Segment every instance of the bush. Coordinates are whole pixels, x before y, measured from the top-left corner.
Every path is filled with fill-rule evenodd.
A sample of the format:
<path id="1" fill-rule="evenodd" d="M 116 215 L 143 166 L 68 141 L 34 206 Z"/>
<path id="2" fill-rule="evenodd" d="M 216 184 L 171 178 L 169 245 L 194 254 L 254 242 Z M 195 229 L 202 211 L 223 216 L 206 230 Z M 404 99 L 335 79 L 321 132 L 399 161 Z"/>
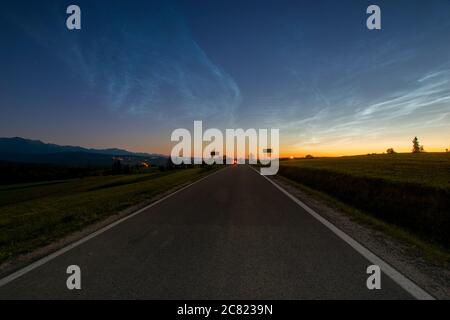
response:
<path id="1" fill-rule="evenodd" d="M 390 148 L 386 150 L 386 153 L 389 154 L 395 154 L 396 153 L 393 148 Z"/>

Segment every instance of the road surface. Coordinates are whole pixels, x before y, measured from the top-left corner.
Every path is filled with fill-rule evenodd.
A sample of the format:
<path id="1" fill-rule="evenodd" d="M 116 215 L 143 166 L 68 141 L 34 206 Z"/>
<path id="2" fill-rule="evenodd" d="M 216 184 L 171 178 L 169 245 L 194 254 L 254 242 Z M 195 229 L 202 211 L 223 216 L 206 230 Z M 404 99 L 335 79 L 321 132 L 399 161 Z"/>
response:
<path id="1" fill-rule="evenodd" d="M 367 275 L 366 270 L 372 263 L 305 211 L 262 176 L 247 166 L 230 166 L 181 191 L 152 207 L 29 272 L 0 288 L 0 299 L 16 298 L 85 299 L 272 299 L 409 299 L 413 297 L 383 273 L 381 278 L 382 290 L 368 290 L 366 286 Z M 78 265 L 81 269 L 81 290 L 68 290 L 66 286 L 67 275 L 66 270 L 69 265 Z"/>

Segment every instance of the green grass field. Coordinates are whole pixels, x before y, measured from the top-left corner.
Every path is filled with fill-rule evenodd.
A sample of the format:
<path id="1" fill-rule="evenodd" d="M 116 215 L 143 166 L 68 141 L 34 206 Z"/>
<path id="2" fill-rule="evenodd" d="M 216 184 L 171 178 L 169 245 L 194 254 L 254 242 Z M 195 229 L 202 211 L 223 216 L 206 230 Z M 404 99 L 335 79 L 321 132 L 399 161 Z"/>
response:
<path id="1" fill-rule="evenodd" d="M 446 189 L 450 188 L 450 153 L 420 153 L 416 154 L 393 154 L 391 155 L 383 154 L 330 158 L 302 159 L 281 161 L 282 166 L 290 166 L 320 170 L 328 170 L 361 177 L 378 178 L 394 182 L 407 183 L 412 183 L 426 186 Z"/>
<path id="2" fill-rule="evenodd" d="M 99 221 L 124 209 L 144 202 L 161 193 L 206 174 L 212 167 L 165 171 L 163 172 L 156 170 L 152 173 L 117 176 L 101 176 L 67 180 L 4 186 L 0 186 L 0 263 L 8 259 L 43 246 L 95 222 Z"/>
<path id="3" fill-rule="evenodd" d="M 279 173 L 285 177 L 334 197 L 346 204 L 368 213 L 384 221 L 404 228 L 427 240 L 432 241 L 450 249 L 450 153 L 422 153 L 420 154 L 386 154 L 348 157 L 289 160 L 282 161 Z"/>

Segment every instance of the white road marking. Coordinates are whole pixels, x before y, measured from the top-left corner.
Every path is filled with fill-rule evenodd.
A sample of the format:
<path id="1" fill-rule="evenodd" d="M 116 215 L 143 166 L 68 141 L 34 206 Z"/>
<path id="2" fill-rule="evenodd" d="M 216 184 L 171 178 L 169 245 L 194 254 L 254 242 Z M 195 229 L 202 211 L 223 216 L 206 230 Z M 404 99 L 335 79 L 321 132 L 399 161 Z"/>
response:
<path id="1" fill-rule="evenodd" d="M 348 244 L 359 253 L 373 264 L 380 266 L 383 272 L 391 278 L 395 282 L 415 298 L 422 300 L 435 300 L 435 298 L 404 276 L 391 266 L 380 258 L 364 247 L 355 240 L 339 229 L 321 216 L 301 201 L 270 179 L 265 176 L 262 176 L 268 181 L 297 204 Z M 176 194 L 209 177 L 223 170 L 218 170 L 178 190 L 125 217 L 114 222 L 83 238 L 47 256 L 42 258 L 31 264 L 1 279 L 0 280 L 0 287 L 1 287 L 17 279 L 31 271 L 43 265 L 61 255 L 99 235 L 127 220 L 160 203 Z M 256 172 L 260 174 L 257 170 L 251 167 Z"/>
<path id="2" fill-rule="evenodd" d="M 388 276 L 396 283 L 415 298 L 421 300 L 435 300 L 435 298 L 428 293 L 383 260 L 355 240 L 339 229 L 308 206 L 276 183 L 272 180 L 265 176 L 262 176 L 259 171 L 258 171 L 252 167 L 251 168 L 256 172 L 272 184 L 279 190 L 287 196 L 311 215 L 359 253 L 368 260 L 375 265 L 378 265 L 384 273 Z"/>
<path id="3" fill-rule="evenodd" d="M 202 181 L 207 178 L 212 176 L 225 169 L 220 169 L 186 186 L 181 188 L 166 196 L 152 203 L 147 206 L 142 208 L 137 211 L 102 228 L 75 242 L 49 255 L 42 258 L 19 270 L 1 279 L 0 280 L 0 287 L 1 287 L 17 279 L 31 271 L 41 266 L 76 247 L 103 233 L 127 220 L 132 218 L 138 215 L 144 211 L 160 203 L 178 193 Z"/>

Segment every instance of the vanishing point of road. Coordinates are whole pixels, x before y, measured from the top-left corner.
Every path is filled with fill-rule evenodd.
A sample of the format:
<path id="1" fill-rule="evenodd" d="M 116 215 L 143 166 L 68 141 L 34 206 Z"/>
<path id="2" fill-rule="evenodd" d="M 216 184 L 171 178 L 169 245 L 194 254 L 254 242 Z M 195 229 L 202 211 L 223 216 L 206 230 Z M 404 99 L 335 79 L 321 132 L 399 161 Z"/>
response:
<path id="1" fill-rule="evenodd" d="M 217 172 L 161 201 L 145 210 L 0 287 L 0 299 L 234 299 L 411 299 L 411 295 L 386 275 L 382 274 L 382 290 L 368 290 L 366 284 L 368 276 L 366 269 L 372 263 L 249 166 L 231 166 Z M 66 286 L 67 275 L 66 270 L 69 265 L 77 265 L 81 268 L 82 290 L 68 290 Z"/>

